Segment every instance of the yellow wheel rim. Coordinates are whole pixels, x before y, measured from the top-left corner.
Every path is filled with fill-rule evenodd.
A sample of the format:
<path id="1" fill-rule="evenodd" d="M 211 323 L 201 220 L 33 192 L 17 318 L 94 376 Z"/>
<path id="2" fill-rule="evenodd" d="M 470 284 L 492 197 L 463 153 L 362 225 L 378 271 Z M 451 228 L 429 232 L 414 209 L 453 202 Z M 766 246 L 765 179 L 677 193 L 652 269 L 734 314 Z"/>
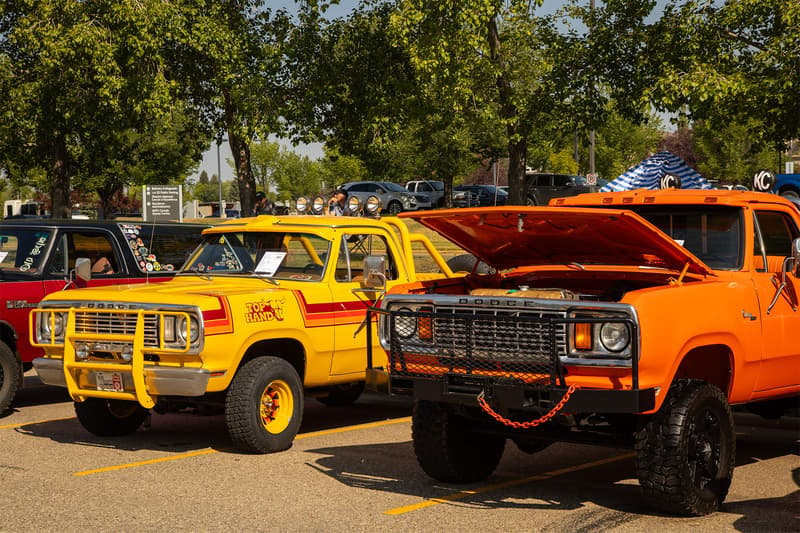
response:
<path id="1" fill-rule="evenodd" d="M 294 409 L 294 398 L 290 387 L 285 381 L 279 380 L 275 380 L 268 384 L 262 394 L 260 402 L 260 413 L 261 421 L 264 427 L 269 433 L 278 434 L 285 430 L 289 425 Z"/>

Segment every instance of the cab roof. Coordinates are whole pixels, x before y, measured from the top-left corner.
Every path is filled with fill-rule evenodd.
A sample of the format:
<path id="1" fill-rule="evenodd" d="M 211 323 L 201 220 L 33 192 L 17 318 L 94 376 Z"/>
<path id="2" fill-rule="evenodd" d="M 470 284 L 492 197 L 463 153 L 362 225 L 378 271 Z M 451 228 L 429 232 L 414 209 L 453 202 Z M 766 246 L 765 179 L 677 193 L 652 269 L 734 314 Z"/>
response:
<path id="1" fill-rule="evenodd" d="M 603 207 L 610 206 L 622 208 L 631 204 L 654 204 L 693 205 L 714 204 L 736 206 L 742 206 L 756 204 L 775 204 L 793 207 L 797 207 L 794 203 L 778 195 L 760 192 L 720 189 L 677 189 L 672 188 L 659 190 L 639 189 L 626 191 L 602 193 L 588 193 L 568 197 L 552 199 L 549 205 L 554 206 L 594 206 Z"/>
<path id="2" fill-rule="evenodd" d="M 373 228 L 379 226 L 391 231 L 388 225 L 378 219 L 353 216 L 296 215 L 261 215 L 256 217 L 248 218 L 233 219 L 218 224 L 203 233 L 209 233 L 230 231 L 235 228 L 244 231 L 266 231 L 278 228 L 284 231 L 294 228 L 308 227 L 329 228 Z"/>

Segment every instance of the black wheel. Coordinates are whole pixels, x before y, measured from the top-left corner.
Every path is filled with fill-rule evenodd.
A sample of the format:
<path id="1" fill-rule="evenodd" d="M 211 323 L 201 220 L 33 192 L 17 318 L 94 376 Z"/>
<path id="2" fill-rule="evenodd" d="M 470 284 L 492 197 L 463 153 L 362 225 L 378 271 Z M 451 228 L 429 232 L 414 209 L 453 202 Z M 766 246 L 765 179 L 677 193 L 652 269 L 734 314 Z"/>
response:
<path id="1" fill-rule="evenodd" d="M 270 453 L 287 449 L 291 446 L 300 426 L 303 412 L 303 392 L 302 383 L 295 368 L 284 360 L 274 357 L 259 357 L 248 362 L 239 369 L 228 391 L 225 407 L 225 417 L 228 430 L 233 442 L 244 451 L 252 453 Z"/>
<path id="2" fill-rule="evenodd" d="M 402 205 L 400 202 L 396 201 L 392 201 L 387 205 L 387 210 L 390 215 L 398 215 L 403 210 Z"/>
<path id="3" fill-rule="evenodd" d="M 452 412 L 446 405 L 428 401 L 417 401 L 414 405 L 412 417 L 412 437 L 416 456 L 421 467 L 430 476 L 442 482 L 469 483 L 485 480 L 495 469 L 504 451 L 505 438 L 500 436 L 470 432 L 470 423 Z"/>
<path id="4" fill-rule="evenodd" d="M 364 390 L 365 386 L 364 382 L 355 382 L 335 386 L 331 388 L 327 395 L 317 398 L 320 402 L 327 406 L 347 406 L 352 404 L 360 397 Z"/>
<path id="5" fill-rule="evenodd" d="M 529 206 L 537 206 L 536 198 L 530 195 L 526 197 L 526 205 Z"/>
<path id="6" fill-rule="evenodd" d="M 121 436 L 135 432 L 147 418 L 149 411 L 136 402 L 123 400 L 110 400 L 98 398 L 88 398 L 82 402 L 75 402 L 74 406 L 77 418 L 84 428 L 91 433 L 98 436 Z"/>
<path id="7" fill-rule="evenodd" d="M 10 405 L 20 385 L 21 376 L 20 365 L 12 350 L 4 343 L 0 341 L 0 414 L 2 414 Z"/>
<path id="8" fill-rule="evenodd" d="M 461 254 L 450 258 L 447 262 L 447 264 L 453 272 L 463 271 L 472 272 L 474 268 L 476 273 L 482 274 L 493 272 L 490 266 L 483 262 L 479 262 L 477 268 L 474 267 L 478 259 L 471 254 Z"/>
<path id="9" fill-rule="evenodd" d="M 682 380 L 673 385 L 662 407 L 636 435 L 636 471 L 645 496 L 657 507 L 669 513 L 692 516 L 705 515 L 716 511 L 724 500 L 731 484 L 735 458 L 735 436 L 733 418 L 726 396 L 718 387 L 704 382 Z"/>

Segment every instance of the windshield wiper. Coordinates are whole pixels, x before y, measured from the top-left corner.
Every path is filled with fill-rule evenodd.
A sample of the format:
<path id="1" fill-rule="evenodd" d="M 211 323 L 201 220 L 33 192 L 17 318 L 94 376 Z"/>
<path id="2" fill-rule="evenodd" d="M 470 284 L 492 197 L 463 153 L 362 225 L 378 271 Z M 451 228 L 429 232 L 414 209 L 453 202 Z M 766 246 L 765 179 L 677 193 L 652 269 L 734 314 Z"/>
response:
<path id="1" fill-rule="evenodd" d="M 200 272 L 195 266 L 192 269 L 179 271 L 178 275 L 184 274 L 195 275 L 200 277 L 208 281 L 212 280 L 212 276 L 205 272 Z"/>
<path id="2" fill-rule="evenodd" d="M 279 286 L 279 282 L 271 277 L 265 274 L 262 274 L 254 272 L 251 275 L 258 278 L 268 282 L 276 286 Z"/>

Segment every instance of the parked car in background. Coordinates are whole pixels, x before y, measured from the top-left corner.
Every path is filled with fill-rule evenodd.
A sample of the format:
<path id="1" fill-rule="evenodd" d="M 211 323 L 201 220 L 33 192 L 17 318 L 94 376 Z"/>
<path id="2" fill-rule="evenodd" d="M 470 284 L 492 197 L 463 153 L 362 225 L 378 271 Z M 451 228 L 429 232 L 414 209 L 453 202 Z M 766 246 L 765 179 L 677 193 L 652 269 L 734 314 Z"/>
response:
<path id="1" fill-rule="evenodd" d="M 470 193 L 477 196 L 477 204 L 471 203 L 467 207 L 483 206 L 506 205 L 508 201 L 508 193 L 492 185 L 487 185 L 476 184 L 472 185 L 461 185 L 454 187 L 454 191 L 461 191 Z M 471 196 L 469 201 L 474 203 L 474 197 Z"/>
<path id="2" fill-rule="evenodd" d="M 525 177 L 526 191 L 525 195 L 527 205 L 547 205 L 551 199 L 555 198 L 571 196 L 584 193 L 599 191 L 599 186 L 593 186 L 588 184 L 585 176 L 563 174 L 543 173 L 536 173 L 528 172 Z"/>
<path id="3" fill-rule="evenodd" d="M 349 195 L 358 197 L 364 203 L 370 196 L 377 196 L 381 201 L 383 211 L 391 215 L 395 215 L 403 211 L 410 211 L 424 209 L 430 209 L 432 205 L 431 197 L 425 194 L 413 194 L 400 185 L 392 182 L 364 181 L 346 183 L 340 187 L 347 191 Z"/>
<path id="4" fill-rule="evenodd" d="M 444 200 L 445 192 L 444 184 L 442 181 L 434 180 L 414 180 L 406 183 L 405 188 L 412 193 L 421 193 L 429 196 L 433 207 L 443 207 L 445 204 Z"/>
<path id="5" fill-rule="evenodd" d="M 172 278 L 200 241 L 201 232 L 208 225 L 192 224 L 156 224 L 140 222 L 112 222 L 49 220 L 7 220 L 0 223 L 0 289 L 4 301 L 0 309 L 0 414 L 8 407 L 22 382 L 23 372 L 31 368 L 31 360 L 44 354 L 43 349 L 31 347 L 27 317 L 31 308 L 35 308 L 46 294 L 61 291 L 68 299 L 71 292 L 62 292 L 66 289 L 91 286 L 122 285 L 161 281 Z M 89 264 L 85 269 L 91 271 L 91 280 L 85 281 L 76 275 L 82 262 Z M 55 323 L 54 328 L 62 328 L 61 324 Z"/>

